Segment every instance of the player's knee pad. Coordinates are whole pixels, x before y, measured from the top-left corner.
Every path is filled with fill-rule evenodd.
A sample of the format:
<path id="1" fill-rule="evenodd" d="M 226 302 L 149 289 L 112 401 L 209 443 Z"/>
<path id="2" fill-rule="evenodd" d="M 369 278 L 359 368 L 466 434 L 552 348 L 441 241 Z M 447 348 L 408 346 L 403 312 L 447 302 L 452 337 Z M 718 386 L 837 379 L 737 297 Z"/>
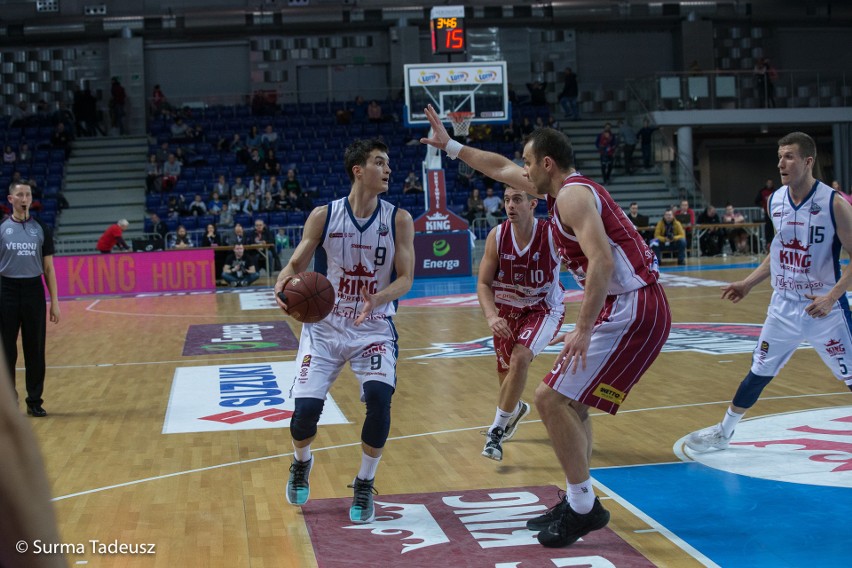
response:
<path id="1" fill-rule="evenodd" d="M 292 438 L 297 441 L 305 440 L 314 436 L 317 431 L 317 426 L 324 404 L 324 400 L 312 398 L 297 398 L 295 401 L 295 408 L 294 413 L 291 419 L 290 428 Z"/>
<path id="2" fill-rule="evenodd" d="M 740 385 L 732 401 L 733 405 L 742 408 L 751 408 L 756 402 L 765 386 L 772 380 L 773 376 L 762 376 L 749 372 Z"/>
<path id="3" fill-rule="evenodd" d="M 362 430 L 361 440 L 372 448 L 381 448 L 386 444 L 390 426 L 390 416 L 391 398 L 395 389 L 390 385 L 376 381 L 366 381 L 364 385 L 364 397 L 366 405 L 366 415 Z"/>

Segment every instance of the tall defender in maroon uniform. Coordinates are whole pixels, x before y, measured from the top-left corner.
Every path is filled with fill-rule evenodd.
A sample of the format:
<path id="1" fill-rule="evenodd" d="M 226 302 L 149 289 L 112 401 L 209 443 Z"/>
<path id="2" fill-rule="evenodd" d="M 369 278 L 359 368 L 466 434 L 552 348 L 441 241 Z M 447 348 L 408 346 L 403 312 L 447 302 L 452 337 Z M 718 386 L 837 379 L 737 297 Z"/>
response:
<path id="1" fill-rule="evenodd" d="M 546 195 L 551 215 L 551 228 L 561 258 L 585 292 L 574 330 L 553 340 L 565 343 L 553 368 L 536 391 L 535 402 L 567 479 L 568 495 L 544 515 L 528 521 L 527 527 L 539 531 L 538 542 L 550 547 L 568 546 L 590 531 L 605 527 L 610 516 L 593 494 L 589 465 L 592 448 L 592 434 L 588 411 L 589 406 L 615 414 L 633 386 L 653 362 L 667 339 L 671 324 L 671 314 L 665 294 L 658 282 L 657 260 L 624 213 L 602 186 L 576 172 L 571 144 L 563 133 L 550 128 L 535 129 L 525 145 L 523 169 L 504 156 L 468 147 L 452 140 L 432 107 L 425 109 L 433 130 L 430 136 L 420 141 L 445 150 L 451 159 L 459 158 L 491 178 L 538 195 Z"/>
<path id="2" fill-rule="evenodd" d="M 534 215 L 537 200 L 525 191 L 506 186 L 503 199 L 508 220 L 491 230 L 486 240 L 485 251 L 480 264 L 477 291 L 480 304 L 493 334 L 500 388 L 497 410 L 482 455 L 500 462 L 503 454 L 502 443 L 514 436 L 519 423 L 529 412 L 529 404 L 521 400 L 530 364 L 533 358 L 545 348 L 561 327 L 564 317 L 563 290 L 559 280 L 560 261 L 547 221 L 536 219 Z"/>

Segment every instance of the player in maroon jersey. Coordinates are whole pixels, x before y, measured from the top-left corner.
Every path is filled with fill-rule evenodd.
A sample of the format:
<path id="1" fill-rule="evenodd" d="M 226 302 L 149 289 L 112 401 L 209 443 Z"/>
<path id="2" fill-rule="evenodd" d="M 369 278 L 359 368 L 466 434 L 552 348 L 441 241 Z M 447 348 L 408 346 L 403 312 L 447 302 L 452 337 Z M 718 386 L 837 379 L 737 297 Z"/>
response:
<path id="1" fill-rule="evenodd" d="M 481 455 L 501 462 L 503 454 L 502 443 L 514 436 L 519 422 L 529 413 L 530 405 L 521 400 L 530 364 L 533 358 L 545 348 L 561 327 L 564 317 L 563 290 L 559 280 L 560 261 L 546 220 L 536 219 L 534 215 L 537 200 L 525 191 L 506 186 L 503 198 L 507 220 L 492 229 L 486 238 L 485 251 L 479 267 L 477 295 L 485 317 L 493 333 L 500 390 L 495 419 L 487 434 L 488 439 Z"/>
<path id="2" fill-rule="evenodd" d="M 420 141 L 445 150 L 451 159 L 459 158 L 488 177 L 539 196 L 546 195 L 551 217 L 551 229 L 562 260 L 585 291 L 574 330 L 553 340 L 564 344 L 553 368 L 536 391 L 535 402 L 567 480 L 567 496 L 544 515 L 527 521 L 527 528 L 539 531 L 538 541 L 547 547 L 568 546 L 589 532 L 605 527 L 610 517 L 593 493 L 589 465 L 593 444 L 588 409 L 594 407 L 614 415 L 634 385 L 659 354 L 671 327 L 671 314 L 663 289 L 658 283 L 657 260 L 627 217 L 604 188 L 575 170 L 572 146 L 565 135 L 551 128 L 538 128 L 530 134 L 523 151 L 523 169 L 504 156 L 465 146 L 450 138 L 435 110 L 430 106 L 425 111 L 432 127 L 431 137 Z"/>

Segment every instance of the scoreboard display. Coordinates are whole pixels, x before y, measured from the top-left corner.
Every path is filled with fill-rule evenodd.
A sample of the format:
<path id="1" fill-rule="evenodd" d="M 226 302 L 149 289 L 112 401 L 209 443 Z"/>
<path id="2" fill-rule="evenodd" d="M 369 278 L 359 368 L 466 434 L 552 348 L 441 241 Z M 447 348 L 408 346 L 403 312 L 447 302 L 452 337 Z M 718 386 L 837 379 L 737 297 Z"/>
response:
<path id="1" fill-rule="evenodd" d="M 432 49 L 433 54 L 462 54 L 466 52 L 466 42 L 464 20 L 464 6 L 444 6 L 432 8 L 430 24 Z"/>

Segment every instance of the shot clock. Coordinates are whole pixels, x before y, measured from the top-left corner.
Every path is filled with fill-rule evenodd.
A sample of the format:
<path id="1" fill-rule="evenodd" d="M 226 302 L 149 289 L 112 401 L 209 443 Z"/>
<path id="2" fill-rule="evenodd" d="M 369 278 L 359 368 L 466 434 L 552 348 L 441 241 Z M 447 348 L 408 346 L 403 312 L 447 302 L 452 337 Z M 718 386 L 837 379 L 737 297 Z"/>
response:
<path id="1" fill-rule="evenodd" d="M 432 49 L 433 54 L 449 54 L 466 53 L 466 42 L 464 20 L 464 6 L 443 6 L 432 8 L 430 18 Z"/>

